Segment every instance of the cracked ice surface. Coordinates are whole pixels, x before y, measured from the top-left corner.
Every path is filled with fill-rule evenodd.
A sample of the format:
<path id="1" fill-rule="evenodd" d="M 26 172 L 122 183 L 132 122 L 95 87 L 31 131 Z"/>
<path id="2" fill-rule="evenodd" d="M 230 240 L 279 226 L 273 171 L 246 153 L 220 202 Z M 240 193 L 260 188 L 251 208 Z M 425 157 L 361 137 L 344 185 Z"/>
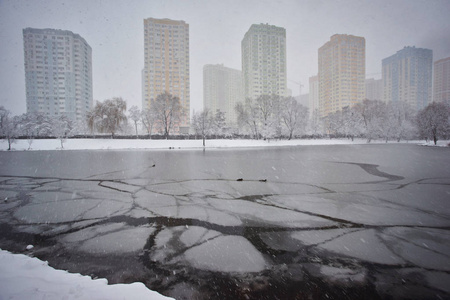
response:
<path id="1" fill-rule="evenodd" d="M 26 242 L 35 244 L 34 253 L 64 268 L 91 274 L 110 274 L 114 280 L 130 281 L 128 273 L 135 274 L 137 281 L 146 278 L 148 286 L 167 293 L 182 294 L 181 288 L 195 294 L 201 290 L 205 299 L 217 293 L 213 283 L 222 282 L 224 290 L 236 289 L 236 294 L 221 294 L 222 298 L 245 294 L 248 298 L 261 289 L 274 297 L 295 298 L 296 294 L 278 294 L 283 287 L 288 291 L 307 290 L 311 285 L 303 281 L 307 278 L 329 293 L 323 282 L 344 287 L 365 287 L 372 293 L 403 296 L 448 297 L 450 277 L 450 206 L 448 202 L 450 191 L 450 156 L 447 148 L 435 149 L 410 145 L 368 145 L 364 146 L 323 146 L 252 150 L 172 151 L 65 151 L 0 153 L 0 246 L 5 247 Z M 127 263 L 111 262 L 112 257 L 119 257 Z M 133 266 L 133 271 L 122 271 Z"/>

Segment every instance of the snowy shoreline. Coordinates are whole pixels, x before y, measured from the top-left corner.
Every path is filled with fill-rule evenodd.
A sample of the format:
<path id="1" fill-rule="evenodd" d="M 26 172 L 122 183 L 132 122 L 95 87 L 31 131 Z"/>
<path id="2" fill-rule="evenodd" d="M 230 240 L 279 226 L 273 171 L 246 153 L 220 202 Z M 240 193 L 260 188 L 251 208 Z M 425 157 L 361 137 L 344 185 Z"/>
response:
<path id="1" fill-rule="evenodd" d="M 64 143 L 64 150 L 146 150 L 183 149 L 188 150 L 203 149 L 202 140 L 151 140 L 129 139 L 67 139 Z M 361 145 L 368 144 L 366 139 L 356 139 L 352 141 L 348 139 L 317 139 L 273 140 L 267 141 L 261 140 L 235 139 L 237 140 L 223 139 L 213 139 L 211 140 L 206 140 L 206 149 L 223 148 L 242 148 L 265 147 L 300 146 L 325 145 Z M 52 150 L 61 150 L 61 143 L 59 139 L 38 139 L 33 141 L 30 148 L 28 140 L 16 140 L 12 147 L 12 151 L 29 151 Z M 422 140 L 414 140 L 412 141 L 389 141 L 388 144 L 400 144 L 402 143 L 434 146 L 432 142 L 427 143 Z M 1 140 L 0 145 L 0 151 L 7 151 L 9 143 L 5 140 Z M 450 141 L 438 141 L 438 146 L 447 146 Z M 382 140 L 371 141 L 371 144 L 387 144 Z"/>
<path id="2" fill-rule="evenodd" d="M 7 251 L 0 249 L 0 299 L 45 299 L 49 300 L 70 299 L 143 299 L 157 300 L 174 299 L 161 295 L 154 291 L 148 289 L 143 283 L 137 282 L 129 284 L 118 284 L 108 285 L 107 279 L 93 279 L 89 276 L 71 273 L 61 270 L 57 270 L 51 267 L 45 262 L 38 259 L 21 254 L 13 254 Z"/>

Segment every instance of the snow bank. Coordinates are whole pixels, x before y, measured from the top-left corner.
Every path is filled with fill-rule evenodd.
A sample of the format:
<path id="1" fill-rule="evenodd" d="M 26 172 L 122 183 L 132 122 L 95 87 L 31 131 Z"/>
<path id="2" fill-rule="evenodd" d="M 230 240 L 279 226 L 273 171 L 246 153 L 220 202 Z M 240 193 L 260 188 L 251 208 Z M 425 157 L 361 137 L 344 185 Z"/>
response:
<path id="1" fill-rule="evenodd" d="M 68 139 L 64 144 L 64 149 L 69 150 L 111 150 L 134 149 L 203 149 L 202 140 L 150 140 L 128 139 Z M 297 140 L 272 140 L 268 141 L 260 140 L 244 140 L 240 139 L 236 140 L 220 139 L 216 140 L 206 140 L 206 148 L 235 148 L 258 147 L 294 146 L 303 145 L 331 145 L 354 144 L 367 144 L 366 139 L 356 139 L 352 141 L 348 139 L 328 139 L 306 140 L 301 139 Z M 34 140 L 31 145 L 31 150 L 56 150 L 61 149 L 61 144 L 59 140 L 55 139 L 44 139 L 42 140 Z M 16 140 L 12 146 L 13 150 L 29 150 L 29 145 L 27 140 Z M 8 144 L 5 139 L 0 142 L 0 150 L 8 150 Z M 438 141 L 438 146 L 447 146 L 450 141 Z M 432 145 L 421 141 L 410 141 L 406 143 Z M 371 144 L 379 143 L 385 145 L 385 141 L 372 141 Z M 398 144 L 393 141 L 388 143 Z"/>
<path id="2" fill-rule="evenodd" d="M 0 299 L 44 299 L 48 300 L 73 299 L 96 299 L 94 300 L 106 299 L 110 300 L 115 299 L 148 299 L 152 300 L 173 299 L 161 295 L 148 289 L 142 283 L 122 284 L 108 285 L 107 279 L 92 279 L 88 276 L 83 276 L 79 274 L 72 274 L 65 271 L 53 269 L 44 262 L 36 258 L 32 258 L 21 254 L 12 254 L 6 251 L 0 249 Z"/>

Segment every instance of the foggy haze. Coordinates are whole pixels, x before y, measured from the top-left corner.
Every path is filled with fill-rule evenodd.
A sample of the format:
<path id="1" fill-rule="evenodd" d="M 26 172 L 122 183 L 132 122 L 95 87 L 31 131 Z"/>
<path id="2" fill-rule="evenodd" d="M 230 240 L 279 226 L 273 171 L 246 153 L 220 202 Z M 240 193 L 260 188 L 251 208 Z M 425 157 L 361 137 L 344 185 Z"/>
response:
<path id="1" fill-rule="evenodd" d="M 433 49 L 434 61 L 450 56 L 450 20 L 448 16 L 450 1 L 435 1 L 299 1 L 255 1 L 174 1 L 76 1 L 46 0 L 19 1 L 0 0 L 0 36 L 2 40 L 0 47 L 0 104 L 16 115 L 26 112 L 23 42 L 22 30 L 27 27 L 69 30 L 82 36 L 92 48 L 94 100 L 102 101 L 119 95 L 128 102 L 128 107 L 135 105 L 141 108 L 141 71 L 144 65 L 143 19 L 148 18 L 183 20 L 189 24 L 191 109 L 201 110 L 203 101 L 203 65 L 208 64 L 223 64 L 229 68 L 241 69 L 241 40 L 252 24 L 266 23 L 285 28 L 287 35 L 287 68 L 288 86 L 294 96 L 299 94 L 298 82 L 303 83 L 302 93 L 308 93 L 308 77 L 318 74 L 317 50 L 335 34 L 348 34 L 365 37 L 366 41 L 366 77 L 381 78 L 381 60 L 394 54 L 406 46 L 412 46 Z"/>

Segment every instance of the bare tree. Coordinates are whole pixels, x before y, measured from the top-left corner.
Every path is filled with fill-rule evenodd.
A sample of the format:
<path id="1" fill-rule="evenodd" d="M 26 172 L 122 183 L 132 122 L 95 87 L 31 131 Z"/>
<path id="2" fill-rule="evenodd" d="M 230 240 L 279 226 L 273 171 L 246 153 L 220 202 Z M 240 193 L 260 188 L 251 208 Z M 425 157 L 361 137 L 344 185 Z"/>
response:
<path id="1" fill-rule="evenodd" d="M 439 138 L 445 137 L 450 134 L 450 107 L 448 104 L 441 102 L 433 102 L 419 112 L 417 116 L 417 123 L 419 132 L 422 136 L 427 138 L 429 137 L 433 138 L 434 144 L 436 145 Z"/>
<path id="2" fill-rule="evenodd" d="M 155 115 L 157 125 L 164 131 L 164 135 L 166 139 L 168 139 L 171 131 L 175 126 L 179 124 L 184 113 L 182 106 L 178 97 L 172 95 L 166 91 L 162 94 L 158 95 L 155 100 L 152 100 L 151 104 L 151 108 Z"/>
<path id="3" fill-rule="evenodd" d="M 150 109 L 147 108 L 147 109 L 142 110 L 141 114 L 141 118 L 143 126 L 145 127 L 148 133 L 150 140 L 151 138 L 152 131 L 156 121 L 156 117 L 154 112 Z"/>
<path id="4" fill-rule="evenodd" d="M 9 110 L 7 110 L 2 106 L 0 106 L 0 136 L 1 136 L 7 139 L 8 143 L 8 150 L 11 150 L 11 146 L 14 142 L 19 133 L 18 126 L 19 122 L 19 118 L 17 117 L 11 117 L 11 114 Z"/>
<path id="5" fill-rule="evenodd" d="M 192 123 L 193 128 L 196 135 L 202 135 L 203 147 L 205 147 L 205 142 L 207 134 L 208 136 L 213 131 L 213 127 L 214 119 L 210 116 L 210 112 L 208 109 L 204 109 L 202 112 L 194 113 Z"/>
<path id="6" fill-rule="evenodd" d="M 88 126 L 92 131 L 95 129 L 102 133 L 107 132 L 111 133 L 113 139 L 115 133 L 119 130 L 122 124 L 126 122 L 127 118 L 125 114 L 126 110 L 126 102 L 121 98 L 112 98 L 114 99 L 109 99 L 102 102 L 97 101 L 95 106 L 93 110 L 87 115 Z"/>
<path id="7" fill-rule="evenodd" d="M 135 127 L 136 134 L 136 138 L 138 137 L 138 133 L 137 124 L 141 118 L 141 112 L 137 106 L 132 106 L 129 110 L 129 116 L 131 120 L 133 120 Z"/>

